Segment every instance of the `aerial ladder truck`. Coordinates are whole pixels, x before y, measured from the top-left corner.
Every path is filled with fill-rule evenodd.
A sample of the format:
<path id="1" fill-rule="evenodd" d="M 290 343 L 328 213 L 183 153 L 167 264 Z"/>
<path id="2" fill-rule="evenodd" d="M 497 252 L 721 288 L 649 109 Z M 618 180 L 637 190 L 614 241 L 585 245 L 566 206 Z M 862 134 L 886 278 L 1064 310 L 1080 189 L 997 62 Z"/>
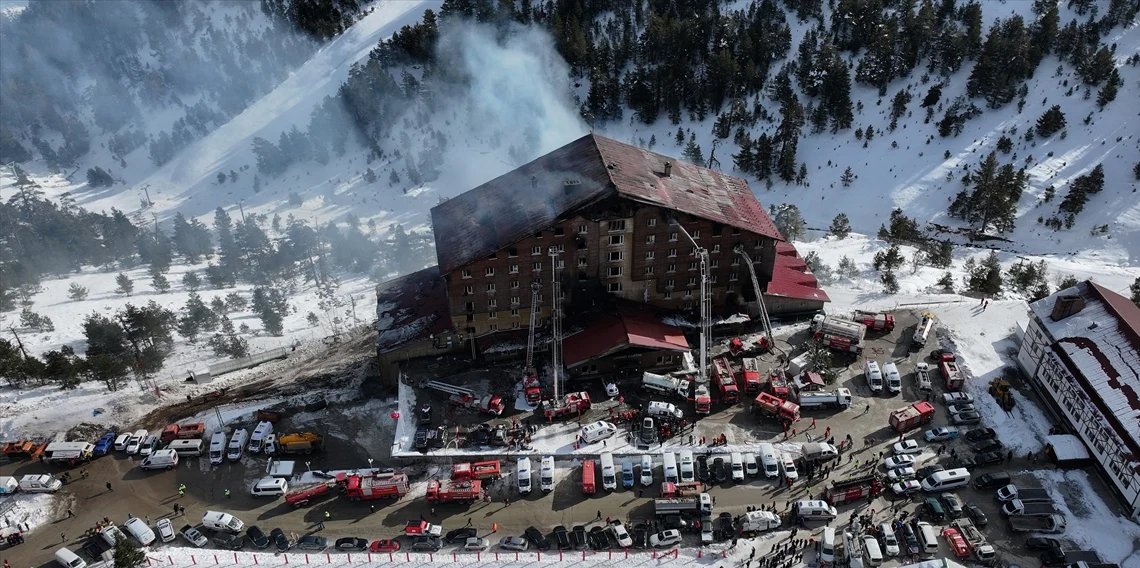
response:
<path id="1" fill-rule="evenodd" d="M 527 404 L 534 406 L 541 402 L 541 385 L 534 363 L 534 354 L 538 308 L 541 286 L 538 282 L 533 282 L 532 287 L 532 293 L 526 363 L 523 380 L 523 387 Z"/>
<path id="2" fill-rule="evenodd" d="M 453 405 L 477 410 L 483 413 L 499 416 L 506 407 L 501 396 L 496 395 L 486 395 L 480 396 L 470 389 L 456 386 L 433 380 L 426 380 L 420 383 L 421 387 L 436 390 L 451 395 L 448 402 Z"/>
<path id="3" fill-rule="evenodd" d="M 562 370 L 562 339 L 561 286 L 558 270 L 557 248 L 551 247 L 549 253 L 552 268 L 551 351 L 553 395 L 550 399 L 542 400 L 542 409 L 544 417 L 551 421 L 555 418 L 579 416 L 591 407 L 591 403 L 588 393 L 584 391 L 573 393 L 560 394 L 560 374 Z"/>

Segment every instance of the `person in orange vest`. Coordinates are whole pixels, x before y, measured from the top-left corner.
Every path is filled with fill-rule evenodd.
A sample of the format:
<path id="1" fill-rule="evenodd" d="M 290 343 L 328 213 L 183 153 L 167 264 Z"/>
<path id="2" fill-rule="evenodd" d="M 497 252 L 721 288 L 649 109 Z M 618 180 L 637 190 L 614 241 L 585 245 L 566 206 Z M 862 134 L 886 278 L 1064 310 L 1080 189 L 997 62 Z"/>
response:
<path id="1" fill-rule="evenodd" d="M 497 523 L 493 523 L 492 528 L 492 533 L 497 533 L 498 527 Z"/>

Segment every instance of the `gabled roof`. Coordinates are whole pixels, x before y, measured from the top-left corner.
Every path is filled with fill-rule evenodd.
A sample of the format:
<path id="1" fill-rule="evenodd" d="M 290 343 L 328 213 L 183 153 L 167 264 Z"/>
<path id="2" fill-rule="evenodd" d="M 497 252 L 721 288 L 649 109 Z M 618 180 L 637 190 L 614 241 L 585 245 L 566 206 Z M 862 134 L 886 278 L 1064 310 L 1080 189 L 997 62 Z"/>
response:
<path id="1" fill-rule="evenodd" d="M 609 355 L 630 347 L 687 352 L 690 348 L 681 329 L 663 322 L 650 309 L 634 304 L 622 302 L 617 309 L 596 319 L 582 331 L 563 340 L 563 363 L 568 369 L 588 361 Z"/>
<path id="2" fill-rule="evenodd" d="M 830 301 L 829 296 L 819 286 L 817 278 L 808 270 L 806 262 L 800 256 L 792 243 L 780 242 L 777 246 L 777 254 L 774 262 L 772 279 L 767 285 L 765 293 L 767 295 L 826 302 Z"/>
<path id="3" fill-rule="evenodd" d="M 445 275 L 474 260 L 488 255 L 551 225 L 567 214 L 592 202 L 616 195 L 635 201 L 679 211 L 779 240 L 783 238 L 744 180 L 596 135 L 589 134 L 533 161 L 438 205 L 431 210 L 439 270 Z M 664 174 L 665 162 L 672 164 L 670 176 Z"/>
<path id="4" fill-rule="evenodd" d="M 452 329 L 445 284 L 437 266 L 433 266 L 377 285 L 377 352 L 383 354 Z"/>

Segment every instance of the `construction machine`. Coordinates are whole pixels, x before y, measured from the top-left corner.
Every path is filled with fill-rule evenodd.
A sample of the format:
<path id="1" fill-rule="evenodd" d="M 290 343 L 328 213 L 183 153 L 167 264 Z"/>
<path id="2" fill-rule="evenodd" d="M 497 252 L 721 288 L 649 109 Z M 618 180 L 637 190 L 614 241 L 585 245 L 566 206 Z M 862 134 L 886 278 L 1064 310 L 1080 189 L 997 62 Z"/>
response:
<path id="1" fill-rule="evenodd" d="M 1011 412 L 1015 405 L 1015 400 L 1011 391 L 1011 386 L 1009 382 L 1002 378 L 996 378 L 991 381 L 989 389 L 990 394 L 994 396 L 1001 408 L 1007 412 Z"/>

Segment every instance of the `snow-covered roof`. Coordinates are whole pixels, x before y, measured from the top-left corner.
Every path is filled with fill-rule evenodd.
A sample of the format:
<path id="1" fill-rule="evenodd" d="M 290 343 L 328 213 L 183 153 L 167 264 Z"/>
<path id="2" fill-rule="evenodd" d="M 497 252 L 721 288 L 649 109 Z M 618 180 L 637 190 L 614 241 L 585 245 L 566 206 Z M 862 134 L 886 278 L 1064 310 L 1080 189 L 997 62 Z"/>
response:
<path id="1" fill-rule="evenodd" d="M 1091 457 L 1086 447 L 1079 437 L 1069 434 L 1062 435 L 1051 435 L 1047 437 L 1047 442 L 1052 446 L 1054 455 L 1058 461 L 1063 462 L 1067 461 L 1086 460 Z"/>
<path id="2" fill-rule="evenodd" d="M 1090 398 L 1106 417 L 1108 422 L 1134 451 L 1140 446 L 1140 309 L 1125 298 L 1090 281 L 1086 281 L 1031 304 L 1030 308 L 1044 329 L 1054 341 L 1054 349 L 1075 366 Z M 1074 313 L 1056 320 L 1052 317 L 1057 302 L 1067 299 L 1084 302 L 1084 306 Z"/>

